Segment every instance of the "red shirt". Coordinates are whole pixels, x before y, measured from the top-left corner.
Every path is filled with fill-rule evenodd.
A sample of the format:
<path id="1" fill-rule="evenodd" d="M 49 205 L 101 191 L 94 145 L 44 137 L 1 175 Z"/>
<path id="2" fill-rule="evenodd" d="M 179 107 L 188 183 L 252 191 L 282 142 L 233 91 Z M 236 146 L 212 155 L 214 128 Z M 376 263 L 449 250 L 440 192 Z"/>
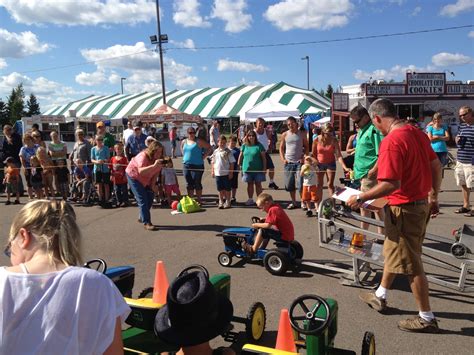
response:
<path id="1" fill-rule="evenodd" d="M 274 204 L 270 206 L 265 219 L 265 223 L 269 223 L 275 226 L 280 231 L 282 236 L 282 240 L 289 241 L 294 241 L 294 228 L 292 223 L 288 216 L 282 208 L 278 204 Z"/>
<path id="2" fill-rule="evenodd" d="M 427 135 L 420 130 L 410 125 L 406 125 L 386 135 L 380 146 L 378 164 L 378 180 L 398 180 L 401 184 L 400 188 L 387 197 L 390 205 L 398 205 L 423 199 L 426 199 L 432 187 L 431 161 L 438 158 L 432 148 Z"/>
<path id="3" fill-rule="evenodd" d="M 130 162 L 126 168 L 126 174 L 131 178 L 138 181 L 145 187 L 151 186 L 156 182 L 152 180 L 161 170 L 161 166 L 156 166 L 158 167 L 152 169 L 145 173 L 139 173 L 139 168 L 147 167 L 155 163 L 149 159 L 145 151 L 143 151 L 133 158 L 132 158 Z"/>
<path id="4" fill-rule="evenodd" d="M 110 170 L 111 168 L 111 175 L 113 183 L 117 185 L 123 184 L 127 184 L 127 179 L 125 174 L 125 170 L 128 164 L 128 160 L 125 156 L 119 157 L 120 156 L 115 156 L 111 158 Z"/>

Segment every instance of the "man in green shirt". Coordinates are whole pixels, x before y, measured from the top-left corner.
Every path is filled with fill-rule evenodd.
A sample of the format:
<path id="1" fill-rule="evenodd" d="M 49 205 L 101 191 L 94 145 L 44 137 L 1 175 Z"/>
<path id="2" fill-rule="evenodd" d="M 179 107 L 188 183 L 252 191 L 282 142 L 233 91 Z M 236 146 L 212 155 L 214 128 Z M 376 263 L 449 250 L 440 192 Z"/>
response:
<path id="1" fill-rule="evenodd" d="M 360 180 L 361 187 L 360 190 L 364 192 L 369 190 L 377 184 L 377 174 L 378 168 L 377 164 L 379 149 L 383 136 L 373 125 L 369 115 L 367 109 L 359 105 L 351 110 L 350 116 L 355 125 L 359 127 L 355 152 L 354 165 L 354 179 Z M 375 213 L 376 220 L 384 221 L 384 211 L 382 209 Z M 371 210 L 361 209 L 361 216 L 366 217 L 371 217 Z M 369 225 L 362 222 L 360 226 L 364 229 L 368 229 Z M 378 226 L 378 233 L 383 233 L 383 228 Z"/>
<path id="2" fill-rule="evenodd" d="M 108 147 L 111 153 L 113 150 L 113 148 L 115 144 L 115 140 L 114 136 L 110 133 L 106 131 L 106 127 L 104 121 L 99 121 L 101 122 L 97 122 L 96 127 L 97 131 L 97 135 L 103 136 L 104 138 L 104 145 Z"/>

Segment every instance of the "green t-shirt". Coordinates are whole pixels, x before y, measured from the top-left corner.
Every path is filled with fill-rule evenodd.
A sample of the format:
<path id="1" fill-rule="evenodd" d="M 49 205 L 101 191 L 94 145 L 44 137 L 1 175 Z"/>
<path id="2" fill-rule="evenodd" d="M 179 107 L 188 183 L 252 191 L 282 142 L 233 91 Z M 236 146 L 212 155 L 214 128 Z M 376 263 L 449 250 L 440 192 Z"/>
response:
<path id="1" fill-rule="evenodd" d="M 355 151 L 354 166 L 354 179 L 360 179 L 366 176 L 368 172 L 376 163 L 378 159 L 379 147 L 384 136 L 375 127 L 370 121 L 367 125 L 360 129 L 357 135 L 357 142 Z"/>
<path id="2" fill-rule="evenodd" d="M 65 143 L 61 141 L 60 142 L 56 144 L 53 142 L 49 143 L 48 147 L 48 151 L 57 153 L 58 152 L 63 152 L 65 146 L 67 149 L 66 143 Z M 60 156 L 52 157 L 52 160 L 56 160 L 67 159 L 67 150 L 66 153 Z"/>
<path id="3" fill-rule="evenodd" d="M 263 170 L 263 163 L 261 153 L 265 151 L 264 147 L 259 143 L 251 146 L 244 144 L 241 148 L 241 154 L 243 154 L 242 169 L 243 173 L 255 171 L 260 172 Z"/>
<path id="4" fill-rule="evenodd" d="M 113 148 L 115 144 L 115 139 L 113 135 L 108 132 L 106 132 L 104 136 L 104 145 L 108 147 L 109 148 Z"/>

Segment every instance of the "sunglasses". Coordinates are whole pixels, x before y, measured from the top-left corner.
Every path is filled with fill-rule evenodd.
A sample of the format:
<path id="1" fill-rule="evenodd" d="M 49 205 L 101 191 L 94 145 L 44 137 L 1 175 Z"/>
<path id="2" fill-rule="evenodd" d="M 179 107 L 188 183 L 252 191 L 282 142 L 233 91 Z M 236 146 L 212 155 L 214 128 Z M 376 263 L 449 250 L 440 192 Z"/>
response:
<path id="1" fill-rule="evenodd" d="M 470 112 L 467 112 L 463 114 L 459 114 L 459 117 L 462 118 L 468 115 Z"/>
<path id="2" fill-rule="evenodd" d="M 34 138 L 39 138 L 42 136 L 36 135 L 31 136 Z"/>
<path id="3" fill-rule="evenodd" d="M 11 250 L 12 242 L 10 241 L 7 245 L 4 250 L 4 255 L 9 258 L 11 257 Z"/>
<path id="4" fill-rule="evenodd" d="M 188 134 L 194 134 L 197 132 L 193 131 L 188 131 Z"/>
<path id="5" fill-rule="evenodd" d="M 253 135 L 248 135 L 248 137 L 256 137 L 256 135 L 255 135 L 251 134 Z"/>

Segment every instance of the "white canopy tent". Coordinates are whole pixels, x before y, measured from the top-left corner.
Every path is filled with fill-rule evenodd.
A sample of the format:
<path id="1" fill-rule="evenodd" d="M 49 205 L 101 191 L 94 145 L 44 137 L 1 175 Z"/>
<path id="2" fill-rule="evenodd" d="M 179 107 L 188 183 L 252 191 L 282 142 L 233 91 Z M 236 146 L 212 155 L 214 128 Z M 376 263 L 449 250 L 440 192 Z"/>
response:
<path id="1" fill-rule="evenodd" d="M 297 109 L 293 109 L 289 107 L 278 102 L 275 102 L 269 98 L 267 98 L 256 105 L 252 108 L 246 112 L 240 115 L 240 122 L 255 122 L 258 117 L 262 117 L 266 121 L 284 121 L 290 116 L 298 117 L 300 113 Z"/>

